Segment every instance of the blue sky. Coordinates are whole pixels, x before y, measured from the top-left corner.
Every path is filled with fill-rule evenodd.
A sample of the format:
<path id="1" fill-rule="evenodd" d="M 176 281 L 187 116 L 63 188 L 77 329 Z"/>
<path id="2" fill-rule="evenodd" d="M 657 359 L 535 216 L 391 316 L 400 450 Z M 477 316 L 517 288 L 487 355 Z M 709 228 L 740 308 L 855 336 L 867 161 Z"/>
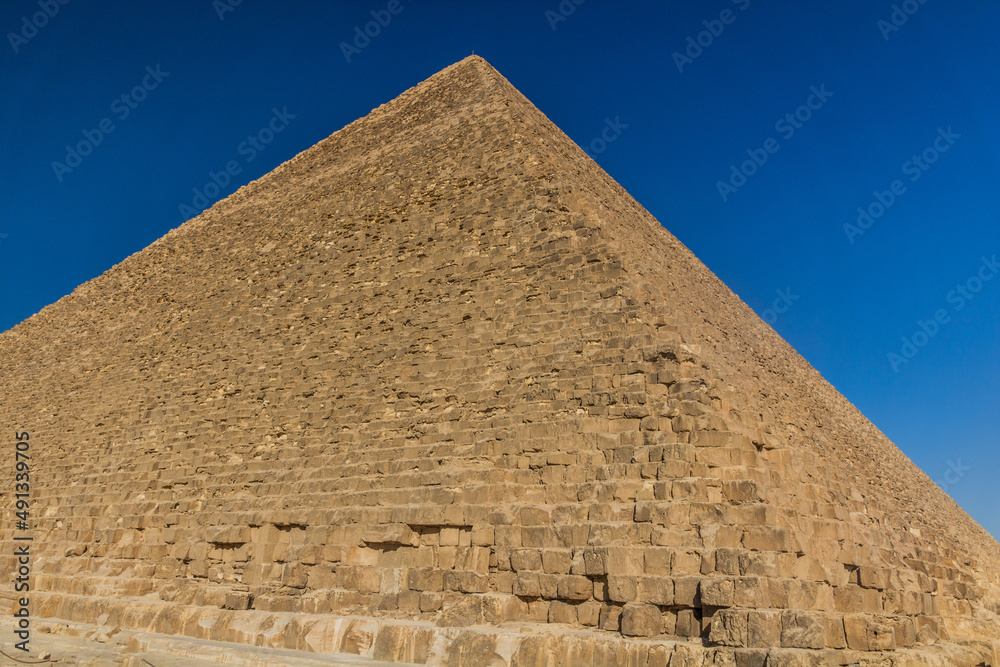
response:
<path id="1" fill-rule="evenodd" d="M 488 60 L 599 163 L 995 536 L 1000 533 L 1000 360 L 1000 279 L 991 261 L 999 253 L 1000 95 L 995 29 L 1000 23 L 1000 4 L 982 0 L 928 1 L 829 0 L 809 3 L 738 0 L 641 2 L 376 0 L 363 2 L 192 0 L 157 3 L 68 0 L 7 0 L 0 5 L 3 158 L 0 176 L 0 328 L 6 330 L 181 224 L 191 211 L 222 198 L 444 67 L 474 52 Z M 343 49 L 369 21 L 385 22 L 363 48 Z M 597 141 L 610 122 L 612 142 Z"/>

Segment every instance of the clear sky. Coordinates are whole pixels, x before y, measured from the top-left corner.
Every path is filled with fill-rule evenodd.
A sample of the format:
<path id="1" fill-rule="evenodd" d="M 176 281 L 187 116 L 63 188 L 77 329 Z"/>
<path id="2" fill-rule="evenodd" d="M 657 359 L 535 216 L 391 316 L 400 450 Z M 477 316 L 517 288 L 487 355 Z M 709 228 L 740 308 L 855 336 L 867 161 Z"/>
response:
<path id="1" fill-rule="evenodd" d="M 1 165 L 0 169 L 0 330 L 6 330 L 176 227 L 190 216 L 472 51 L 483 56 L 594 158 L 986 528 L 1000 536 L 1000 297 L 998 209 L 1000 202 L 1000 51 L 996 48 L 1000 3 L 975 0 L 877 0 L 650 2 L 583 0 L 434 1 L 181 0 L 165 1 L 4 0 L 0 5 Z"/>

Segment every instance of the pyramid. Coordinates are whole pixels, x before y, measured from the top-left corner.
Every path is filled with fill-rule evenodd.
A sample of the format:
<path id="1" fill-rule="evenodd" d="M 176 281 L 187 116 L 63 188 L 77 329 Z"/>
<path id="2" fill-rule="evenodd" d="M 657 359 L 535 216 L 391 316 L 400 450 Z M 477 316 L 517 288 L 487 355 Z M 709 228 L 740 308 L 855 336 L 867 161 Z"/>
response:
<path id="1" fill-rule="evenodd" d="M 13 484 L 6 488 L 2 543 L 4 623 L 17 623 L 18 536 L 31 535 L 30 623 L 36 637 L 48 630 L 85 639 L 131 632 L 303 652 L 299 655 L 352 653 L 382 661 L 436 665 L 881 666 L 1000 666 L 1000 545 L 650 215 L 481 57 L 454 64 L 314 146 L 0 336 L 0 418 L 11 453 L 15 431 L 31 444 L 30 527 L 15 526 Z"/>

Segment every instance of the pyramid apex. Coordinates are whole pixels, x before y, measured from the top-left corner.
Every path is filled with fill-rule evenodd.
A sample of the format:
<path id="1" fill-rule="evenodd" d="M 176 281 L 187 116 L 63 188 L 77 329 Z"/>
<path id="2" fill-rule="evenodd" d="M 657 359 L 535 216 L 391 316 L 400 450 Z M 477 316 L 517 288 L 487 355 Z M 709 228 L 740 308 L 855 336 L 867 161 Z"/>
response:
<path id="1" fill-rule="evenodd" d="M 484 67 L 494 71 L 496 70 L 486 59 L 481 56 L 474 54 L 472 54 L 457 62 L 452 66 L 473 66 Z"/>
<path id="2" fill-rule="evenodd" d="M 440 77 L 457 77 L 466 76 L 471 74 L 480 76 L 484 82 L 506 81 L 502 74 L 485 59 L 481 56 L 473 54 L 466 57 L 441 70 L 427 79 L 426 81 L 430 81 Z"/>

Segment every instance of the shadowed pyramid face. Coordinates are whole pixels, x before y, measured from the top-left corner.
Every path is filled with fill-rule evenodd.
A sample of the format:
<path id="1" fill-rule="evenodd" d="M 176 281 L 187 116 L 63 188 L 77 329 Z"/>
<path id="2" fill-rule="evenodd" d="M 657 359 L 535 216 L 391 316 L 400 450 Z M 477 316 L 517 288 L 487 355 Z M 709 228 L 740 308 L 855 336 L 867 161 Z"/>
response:
<path id="1" fill-rule="evenodd" d="M 481 58 L 470 57 L 436 75 L 268 174 L 1 337 L 2 422 L 31 434 L 36 472 L 33 613 L 44 618 L 311 651 L 361 653 L 382 660 L 472 665 L 585 664 L 716 665 L 997 664 L 1000 547 L 589 158 Z"/>

